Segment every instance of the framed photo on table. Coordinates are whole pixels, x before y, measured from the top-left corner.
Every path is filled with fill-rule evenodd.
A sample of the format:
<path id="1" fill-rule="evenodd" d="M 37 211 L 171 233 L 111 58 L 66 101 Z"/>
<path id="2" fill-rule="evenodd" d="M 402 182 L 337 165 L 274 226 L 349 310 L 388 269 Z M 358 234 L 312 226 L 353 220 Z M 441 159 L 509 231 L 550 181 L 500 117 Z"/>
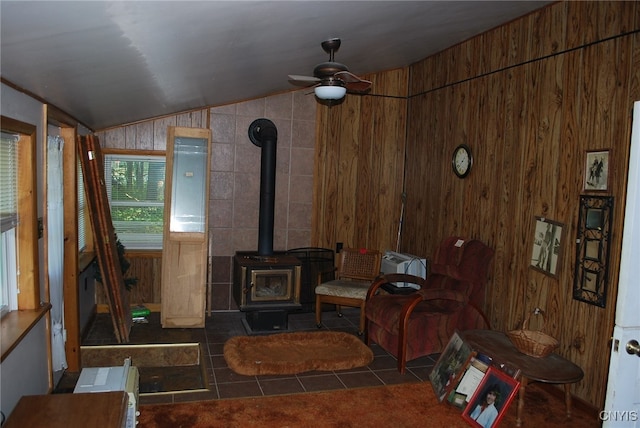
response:
<path id="1" fill-rule="evenodd" d="M 442 402 L 449 392 L 455 385 L 475 353 L 468 343 L 463 340 L 457 331 L 451 337 L 447 345 L 429 375 L 431 383 L 438 401 Z"/>
<path id="2" fill-rule="evenodd" d="M 520 386 L 520 382 L 514 378 L 494 367 L 489 368 L 468 404 L 463 412 L 462 417 L 474 427 L 485 428 L 496 428 L 506 413 L 509 406 L 513 400 Z"/>
<path id="3" fill-rule="evenodd" d="M 488 356 L 483 354 L 477 353 L 469 362 L 464 373 L 460 376 L 459 380 L 453 389 L 452 388 L 447 397 L 447 401 L 453 406 L 460 410 L 464 410 L 489 368 L 493 360 Z"/>

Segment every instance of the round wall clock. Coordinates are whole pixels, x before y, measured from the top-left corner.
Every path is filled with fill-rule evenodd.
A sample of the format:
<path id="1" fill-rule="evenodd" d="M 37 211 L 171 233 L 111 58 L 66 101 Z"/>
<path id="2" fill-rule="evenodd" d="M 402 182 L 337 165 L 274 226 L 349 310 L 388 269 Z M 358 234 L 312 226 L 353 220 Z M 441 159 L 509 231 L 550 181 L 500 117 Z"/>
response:
<path id="1" fill-rule="evenodd" d="M 471 169 L 473 163 L 473 159 L 471 151 L 469 147 L 465 144 L 461 144 L 454 150 L 452 158 L 452 166 L 455 173 L 459 178 L 463 178 L 467 176 Z"/>

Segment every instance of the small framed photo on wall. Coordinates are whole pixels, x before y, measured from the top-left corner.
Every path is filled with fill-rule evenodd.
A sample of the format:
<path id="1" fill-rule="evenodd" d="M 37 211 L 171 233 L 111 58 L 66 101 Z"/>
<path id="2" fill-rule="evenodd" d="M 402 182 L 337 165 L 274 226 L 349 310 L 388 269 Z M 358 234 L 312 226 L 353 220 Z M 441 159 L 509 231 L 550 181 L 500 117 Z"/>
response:
<path id="1" fill-rule="evenodd" d="M 539 271 L 553 277 L 557 277 L 560 262 L 560 258 L 563 234 L 563 224 L 541 217 L 535 217 L 535 231 L 531 259 L 531 268 Z"/>
<path id="2" fill-rule="evenodd" d="M 586 151 L 586 158 L 584 184 L 584 191 L 608 191 L 609 167 L 610 154 L 608 150 L 603 150 L 599 151 Z"/>

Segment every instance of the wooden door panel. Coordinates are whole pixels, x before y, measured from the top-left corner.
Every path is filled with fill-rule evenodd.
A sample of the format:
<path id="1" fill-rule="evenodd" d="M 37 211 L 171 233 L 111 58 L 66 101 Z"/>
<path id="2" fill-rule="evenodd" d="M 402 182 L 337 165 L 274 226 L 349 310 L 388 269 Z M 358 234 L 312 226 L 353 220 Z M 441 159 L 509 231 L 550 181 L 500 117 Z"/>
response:
<path id="1" fill-rule="evenodd" d="M 167 267 L 163 268 L 162 311 L 161 315 L 163 327 L 203 327 L 206 296 L 206 244 L 196 242 L 170 241 L 165 248 L 165 260 Z"/>

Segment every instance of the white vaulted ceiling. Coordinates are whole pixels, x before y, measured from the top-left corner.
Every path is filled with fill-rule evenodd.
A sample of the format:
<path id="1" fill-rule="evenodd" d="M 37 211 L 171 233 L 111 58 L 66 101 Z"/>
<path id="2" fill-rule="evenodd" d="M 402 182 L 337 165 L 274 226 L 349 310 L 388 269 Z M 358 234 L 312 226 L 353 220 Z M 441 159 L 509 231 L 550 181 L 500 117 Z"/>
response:
<path id="1" fill-rule="evenodd" d="M 0 5 L 1 29 L 1 77 L 5 82 L 29 92 L 56 106 L 95 130 L 201 107 L 219 105 L 263 96 L 296 88 L 287 79 L 288 74 L 311 75 L 315 64 L 329 60 L 319 43 L 334 36 L 342 39 L 342 45 L 335 58 L 357 75 L 403 67 L 467 39 L 546 5 L 548 1 L 79 1 L 1 1 Z"/>

